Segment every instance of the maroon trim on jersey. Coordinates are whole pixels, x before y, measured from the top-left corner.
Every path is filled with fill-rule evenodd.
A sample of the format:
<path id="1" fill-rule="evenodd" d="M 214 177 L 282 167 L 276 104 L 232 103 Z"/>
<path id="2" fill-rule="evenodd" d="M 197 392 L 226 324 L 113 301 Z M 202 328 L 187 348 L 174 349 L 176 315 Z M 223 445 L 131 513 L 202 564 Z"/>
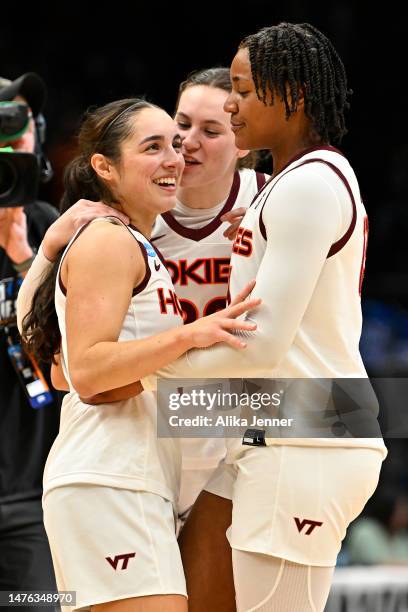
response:
<path id="1" fill-rule="evenodd" d="M 320 150 L 325 150 L 333 152 L 339 154 L 343 157 L 345 157 L 343 153 L 337 148 L 330 145 L 316 145 L 301 151 L 287 162 L 284 167 L 280 170 L 279 174 L 285 170 L 289 165 L 306 155 L 312 152 L 316 152 Z"/>
<path id="2" fill-rule="evenodd" d="M 133 289 L 132 293 L 132 297 L 140 293 L 144 290 L 148 283 L 151 277 L 151 270 L 148 261 L 148 256 L 145 248 L 142 242 L 140 242 L 132 233 L 132 235 L 136 240 L 140 248 L 145 262 L 146 270 L 144 277 L 140 283 Z"/>
<path id="3" fill-rule="evenodd" d="M 60 289 L 65 297 L 66 297 L 67 291 L 66 293 L 66 289 L 61 279 L 61 269 L 60 269 L 58 277 L 58 281 Z"/>
<path id="4" fill-rule="evenodd" d="M 129 228 L 130 227 L 140 233 L 150 245 L 152 248 L 157 254 L 159 258 L 162 262 L 165 266 L 166 264 L 165 259 L 161 252 L 160 251 L 157 246 L 153 245 L 153 239 L 148 239 L 137 227 L 132 224 L 129 224 Z M 161 238 L 167 234 L 163 234 L 165 235 L 158 237 Z"/>
<path id="5" fill-rule="evenodd" d="M 232 208 L 237 198 L 240 187 L 240 176 L 238 171 L 236 171 L 234 177 L 231 189 L 228 197 L 222 209 L 212 221 L 204 227 L 197 229 L 188 228 L 180 224 L 174 217 L 171 211 L 166 212 L 162 214 L 162 217 L 170 228 L 183 237 L 196 241 L 202 240 L 212 234 L 222 223 L 220 219 L 222 215 L 230 211 Z"/>
<path id="6" fill-rule="evenodd" d="M 270 184 L 273 179 L 274 181 L 274 177 L 270 176 L 268 180 L 266 180 L 266 181 L 259 191 L 256 193 L 251 202 L 250 207 L 255 203 L 258 198 L 264 191 L 266 187 Z"/>
<path id="7" fill-rule="evenodd" d="M 263 173 L 256 172 L 256 177 L 258 190 L 256 194 L 254 196 L 249 206 L 250 208 L 266 185 L 270 182 L 271 178 L 270 176 L 267 181 Z"/>
<path id="8" fill-rule="evenodd" d="M 143 243 L 139 242 L 135 236 L 130 232 L 132 236 L 138 243 L 141 248 L 142 254 L 144 258 L 146 267 L 146 272 L 144 277 L 140 283 L 134 288 L 132 293 L 132 297 L 143 290 L 147 284 L 150 279 L 151 271 L 148 262 L 147 256 Z M 61 278 L 61 265 L 58 276 L 58 280 L 59 286 L 64 296 L 66 296 L 67 292 Z M 75 238 L 72 242 L 70 248 L 72 245 L 86 228 L 93 220 L 90 220 L 80 228 Z M 116 220 L 120 221 L 121 224 L 129 230 L 129 227 L 141 233 L 136 227 L 129 224 L 128 226 L 122 222 L 119 218 L 112 215 Z M 69 249 L 64 254 L 64 260 Z M 111 216 L 100 217 L 103 218 L 110 218 Z"/>
<path id="9" fill-rule="evenodd" d="M 263 205 L 259 215 L 259 225 L 260 231 L 265 241 L 266 240 L 267 240 L 266 230 L 262 217 L 263 207 Z M 266 199 L 265 201 L 264 205 L 266 203 Z"/>
<path id="10" fill-rule="evenodd" d="M 159 240 L 164 237 L 167 236 L 167 233 L 163 233 L 165 234 L 161 234 L 160 236 L 156 236 L 151 238 L 151 243 L 155 242 L 155 241 Z"/>
<path id="11" fill-rule="evenodd" d="M 67 293 L 67 291 L 62 281 L 61 274 L 62 267 L 62 263 L 65 258 L 67 254 L 69 249 L 67 249 L 60 263 L 60 266 L 58 276 L 58 280 L 59 286 L 64 296 L 66 297 Z M 88 226 L 91 222 L 93 220 L 90 220 L 80 228 L 77 234 L 69 247 L 70 249 L 72 245 L 76 240 Z"/>
<path id="12" fill-rule="evenodd" d="M 336 254 L 343 248 L 350 238 L 355 228 L 357 216 L 357 210 L 355 200 L 350 186 L 346 178 L 340 170 L 335 165 L 328 161 L 320 158 L 313 158 L 304 161 L 280 176 L 271 189 L 272 190 L 283 176 L 296 169 L 306 164 L 318 162 L 323 163 L 331 168 L 337 175 L 346 187 L 350 197 L 352 205 L 352 217 L 349 228 L 342 237 L 332 245 L 327 255 L 328 258 Z M 267 197 L 262 206 L 259 217 L 259 225 L 261 233 L 264 239 L 267 240 L 266 229 L 262 219 L 262 212 L 267 200 Z"/>
<path id="13" fill-rule="evenodd" d="M 264 173 L 256 172 L 256 179 L 257 183 L 258 191 L 259 192 L 265 184 L 266 182 L 265 174 Z"/>
<path id="14" fill-rule="evenodd" d="M 289 160 L 276 176 L 271 175 L 258 192 L 251 202 L 251 207 L 256 200 L 269 184 L 278 177 L 281 178 L 281 175 L 288 166 L 304 156 L 312 152 L 322 150 L 326 150 L 340 154 L 343 157 L 345 157 L 343 153 L 338 149 L 330 145 L 315 145 L 317 146 L 310 147 L 302 151 Z M 260 224 L 264 225 L 260 214 Z M 299 164 L 297 167 L 302 164 Z"/>
<path id="15" fill-rule="evenodd" d="M 336 254 L 343 248 L 350 238 L 354 230 L 356 224 L 357 216 L 357 212 L 356 203 L 350 186 L 346 178 L 337 167 L 332 164 L 325 162 L 328 166 L 329 165 L 342 181 L 346 188 L 349 194 L 352 204 L 353 211 L 352 213 L 352 217 L 349 228 L 342 237 L 335 243 L 331 247 L 327 256 L 328 258 Z"/>
<path id="16" fill-rule="evenodd" d="M 140 293 L 144 290 L 148 283 L 151 277 L 151 270 L 148 261 L 148 256 L 145 248 L 143 243 L 136 238 L 133 234 L 131 234 L 138 244 L 140 248 L 144 259 L 146 270 L 144 277 L 140 283 L 133 289 L 132 293 L 132 297 Z M 127 225 L 123 224 L 129 231 L 129 228 L 140 233 L 151 246 L 155 250 L 148 239 L 135 225 L 131 224 Z"/>
<path id="17" fill-rule="evenodd" d="M 153 245 L 152 246 L 152 247 L 155 251 L 157 254 L 159 258 L 166 267 L 167 267 L 166 259 L 165 258 L 157 246 Z"/>

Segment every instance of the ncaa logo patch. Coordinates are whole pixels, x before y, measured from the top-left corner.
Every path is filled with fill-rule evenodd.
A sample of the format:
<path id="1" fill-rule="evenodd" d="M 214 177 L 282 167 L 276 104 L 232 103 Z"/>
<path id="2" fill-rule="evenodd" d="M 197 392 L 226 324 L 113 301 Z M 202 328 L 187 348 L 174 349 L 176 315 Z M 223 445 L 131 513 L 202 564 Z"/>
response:
<path id="1" fill-rule="evenodd" d="M 143 245 L 149 257 L 156 257 L 157 254 L 151 244 L 147 243 L 143 243 Z"/>

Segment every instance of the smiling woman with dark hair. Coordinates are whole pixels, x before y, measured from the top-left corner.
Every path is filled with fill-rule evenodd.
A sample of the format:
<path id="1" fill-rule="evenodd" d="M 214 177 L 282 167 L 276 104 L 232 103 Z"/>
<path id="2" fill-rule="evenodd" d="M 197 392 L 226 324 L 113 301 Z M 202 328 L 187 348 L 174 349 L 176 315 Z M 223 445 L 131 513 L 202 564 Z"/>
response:
<path id="1" fill-rule="evenodd" d="M 245 344 L 231 333 L 233 329 L 255 329 L 254 325 L 234 318 L 260 302 L 256 300 L 238 303 L 210 316 L 183 326 L 182 311 L 163 260 L 150 241 L 151 229 L 157 215 L 172 209 L 184 165 L 180 136 L 172 118 L 163 110 L 141 99 L 119 100 L 86 114 L 79 136 L 79 155 L 72 161 L 65 175 L 64 207 L 69 209 L 80 196 L 110 203 L 130 219 L 128 227 L 115 216 L 102 217 L 82 226 L 42 280 L 33 298 L 33 305 L 23 324 L 25 341 L 31 352 L 51 361 L 58 351 L 70 392 L 64 397 L 59 434 L 50 452 L 44 472 L 44 521 L 48 535 L 59 589 L 77 591 L 75 609 L 141 610 L 181 612 L 187 610 L 186 589 L 174 523 L 179 485 L 180 453 L 177 439 L 156 439 L 157 410 L 155 393 L 147 392 L 119 401 L 91 407 L 84 398 L 131 384 L 173 360 L 192 347 L 206 347 L 215 342 L 226 342 L 239 349 Z"/>
<path id="2" fill-rule="evenodd" d="M 175 111 L 175 119 L 182 141 L 182 150 L 186 165 L 176 195 L 175 208 L 157 216 L 151 235 L 152 241 L 165 257 L 183 313 L 184 322 L 189 323 L 200 317 L 216 312 L 225 306 L 228 292 L 229 263 L 232 247 L 231 238 L 243 214 L 268 176 L 253 169 L 257 154 L 237 149 L 228 114 L 222 109 L 231 89 L 229 68 L 215 67 L 193 72 L 180 85 Z M 187 438 L 181 440 L 182 454 L 182 472 L 179 511 L 180 519 L 184 520 L 195 499 L 225 454 L 225 442 L 221 439 Z M 59 248 L 64 246 L 74 232 L 64 214 L 48 233 L 46 239 L 47 255 L 54 260 Z M 87 197 L 88 209 L 92 212 L 92 201 L 102 197 L 109 202 L 107 195 L 91 189 L 93 183 L 88 181 L 87 188 L 68 192 L 70 204 L 76 198 Z M 113 401 L 130 397 L 140 391 L 140 384 L 99 395 L 87 401 Z M 39 263 L 38 258 L 19 296 L 19 312 L 29 289 L 32 274 Z M 64 387 L 63 378 L 53 379 L 58 388 Z M 68 229 L 68 236 L 61 229 L 64 224 Z"/>

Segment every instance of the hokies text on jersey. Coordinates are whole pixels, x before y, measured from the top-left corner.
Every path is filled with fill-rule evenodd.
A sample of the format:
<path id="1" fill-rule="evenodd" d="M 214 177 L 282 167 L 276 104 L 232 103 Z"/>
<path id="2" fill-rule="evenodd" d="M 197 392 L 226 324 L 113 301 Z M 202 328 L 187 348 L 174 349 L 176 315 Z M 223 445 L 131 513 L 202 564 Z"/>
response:
<path id="1" fill-rule="evenodd" d="M 166 265 L 175 286 L 177 284 L 185 286 L 191 283 L 195 283 L 199 285 L 208 284 L 227 284 L 229 277 L 229 258 L 223 257 L 219 258 L 198 258 L 190 263 L 185 259 L 181 259 L 177 261 L 166 259 Z"/>

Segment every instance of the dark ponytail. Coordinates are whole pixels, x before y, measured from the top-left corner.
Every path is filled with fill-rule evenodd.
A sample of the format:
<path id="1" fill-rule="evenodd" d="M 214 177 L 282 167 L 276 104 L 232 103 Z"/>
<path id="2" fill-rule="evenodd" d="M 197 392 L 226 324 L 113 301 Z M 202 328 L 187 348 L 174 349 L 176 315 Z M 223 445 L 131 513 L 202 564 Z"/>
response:
<path id="1" fill-rule="evenodd" d="M 25 350 L 35 355 L 38 360 L 47 363 L 55 363 L 55 355 L 60 352 L 61 337 L 58 324 L 58 320 L 54 302 L 56 278 L 63 251 L 61 250 L 52 265 L 43 276 L 41 283 L 36 290 L 33 296 L 31 309 L 25 316 L 22 323 L 22 339 Z"/>
<path id="2" fill-rule="evenodd" d="M 69 163 L 64 174 L 64 191 L 60 204 L 60 212 L 63 213 L 81 198 L 110 204 L 114 203 L 114 196 L 108 187 L 95 172 L 91 165 L 91 156 L 96 153 L 102 153 L 114 163 L 120 162 L 121 143 L 131 135 L 133 128 L 132 118 L 140 111 L 155 106 L 141 99 L 127 99 L 114 102 L 86 113 L 78 135 L 80 154 Z M 62 256 L 65 249 L 63 248 L 51 267 L 45 274 L 33 297 L 31 309 L 23 319 L 22 328 L 22 339 L 26 350 L 44 362 L 55 363 L 55 355 L 59 353 L 61 340 L 54 300 L 57 275 Z"/>

